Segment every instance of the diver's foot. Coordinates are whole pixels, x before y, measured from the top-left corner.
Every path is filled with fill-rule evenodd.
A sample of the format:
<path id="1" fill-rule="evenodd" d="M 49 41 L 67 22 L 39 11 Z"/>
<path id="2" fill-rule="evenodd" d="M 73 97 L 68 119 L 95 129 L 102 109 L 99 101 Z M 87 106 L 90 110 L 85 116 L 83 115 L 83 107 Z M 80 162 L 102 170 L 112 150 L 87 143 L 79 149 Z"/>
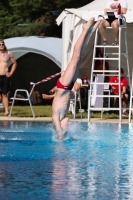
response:
<path id="1" fill-rule="evenodd" d="M 93 18 L 90 18 L 88 22 L 84 24 L 83 23 L 83 28 L 84 30 L 88 30 L 93 24 L 95 19 L 95 17 L 91 17 Z"/>

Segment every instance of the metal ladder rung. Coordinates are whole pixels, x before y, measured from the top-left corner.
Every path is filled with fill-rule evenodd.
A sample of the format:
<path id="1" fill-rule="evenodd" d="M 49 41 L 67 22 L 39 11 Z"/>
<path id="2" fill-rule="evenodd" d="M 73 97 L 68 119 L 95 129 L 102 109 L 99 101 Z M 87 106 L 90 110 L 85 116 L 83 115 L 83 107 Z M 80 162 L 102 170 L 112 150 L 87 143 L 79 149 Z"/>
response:
<path id="1" fill-rule="evenodd" d="M 110 52 L 106 53 L 105 57 L 106 56 L 113 55 L 115 56 L 120 54 L 118 53 L 108 53 Z M 127 53 L 121 53 L 121 55 L 127 56 Z M 95 58 L 96 58 L 96 57 L 95 56 Z"/>
<path id="2" fill-rule="evenodd" d="M 108 45 L 104 46 L 106 45 L 96 45 L 95 47 L 108 48 L 119 48 L 119 44 L 118 46 Z"/>
<path id="3" fill-rule="evenodd" d="M 119 58 L 94 58 L 94 60 L 119 60 Z"/>
<path id="4" fill-rule="evenodd" d="M 101 72 L 105 73 L 103 72 L 109 72 L 105 75 L 114 75 L 118 74 L 118 71 L 115 71 L 111 70 L 113 71 L 109 70 L 108 71 L 106 70 L 92 70 L 92 72 L 99 72 L 97 73 Z M 114 73 L 112 74 L 107 74 L 109 73 Z M 117 74 L 114 74 L 115 73 Z"/>
<path id="5" fill-rule="evenodd" d="M 93 78 L 97 76 L 97 77 L 99 76 L 95 74 L 98 73 L 102 73 L 100 74 L 104 76 L 103 78 L 106 76 L 114 76 L 117 74 L 119 77 L 120 80 L 121 59 L 121 55 L 122 57 L 124 55 L 127 60 L 127 65 L 128 73 L 129 75 L 129 70 L 128 53 L 127 40 L 126 31 L 126 27 L 121 27 L 120 25 L 119 30 L 119 45 L 117 46 L 109 45 L 103 46 L 105 45 L 98 45 L 98 28 L 96 31 L 94 45 L 93 57 L 92 64 L 91 76 L 90 85 L 90 89 L 88 92 L 88 122 L 90 119 L 90 111 L 93 110 L 100 110 L 98 111 L 107 110 L 119 110 L 119 119 L 121 122 L 122 118 L 122 112 L 121 114 L 122 106 L 121 97 L 121 93 L 120 91 L 119 95 L 112 95 L 108 94 L 104 95 L 105 90 L 103 90 L 103 94 L 101 90 L 101 94 L 97 95 L 95 90 L 95 89 L 98 90 L 100 89 L 96 86 L 99 85 L 107 85 L 105 84 L 112 85 L 112 84 L 110 83 L 105 83 L 104 84 L 104 80 L 101 79 L 102 82 L 98 81 L 97 83 L 95 82 L 93 82 Z M 97 99 L 97 104 L 101 103 L 101 107 L 100 108 L 96 107 L 95 108 L 91 106 L 91 100 L 93 100 L 93 97 L 99 97 L 100 99 L 101 97 L 115 98 L 113 97 L 119 98 L 119 108 L 110 108 L 110 104 L 109 103 L 109 107 L 104 108 L 102 105 L 103 100 L 101 100 Z M 106 70 L 105 61 L 113 61 L 117 63 L 118 61 L 118 69 L 120 70 Z M 123 28 L 124 28 L 124 35 L 125 49 L 125 53 L 121 52 L 121 32 Z M 95 63 L 96 60 L 102 60 L 102 68 L 105 70 L 96 70 L 94 69 Z M 102 48 L 103 50 L 103 57 L 96 57 L 97 53 L 96 55 L 97 48 Z M 114 49 L 118 49 L 118 52 L 115 53 L 115 52 L 110 53 L 106 52 L 106 49 L 110 49 L 110 51 Z M 119 90 L 121 90 L 121 85 L 119 84 L 120 82 L 116 83 L 113 83 L 113 85 L 120 85 L 119 86 Z M 112 27 L 107 27 L 107 29 L 112 29 Z M 111 58 L 107 57 L 109 56 L 112 55 L 112 57 Z M 95 98 L 94 99 L 94 105 L 96 105 L 95 102 Z M 94 90 L 96 93 L 93 93 Z M 130 80 L 129 78 L 129 82 L 130 84 Z M 101 89 L 102 90 L 102 86 Z M 97 88 L 94 88 L 95 87 Z"/>
<path id="6" fill-rule="evenodd" d="M 105 76 L 115 76 L 117 74 L 107 74 L 109 73 L 105 74 Z M 96 74 L 92 75 L 95 76 L 96 76 Z M 98 71 L 101 72 L 103 71 Z M 102 72 L 101 74 L 103 74 Z M 129 77 L 128 75 L 127 77 Z"/>
<path id="7" fill-rule="evenodd" d="M 103 85 L 106 83 L 102 82 L 104 83 L 100 82 L 90 82 L 90 84 L 95 85 L 93 84 Z M 113 83 L 114 86 L 115 85 L 119 85 L 119 83 Z M 109 82 L 108 85 L 112 85 L 112 83 Z"/>
<path id="8" fill-rule="evenodd" d="M 120 110 L 120 108 L 109 108 L 111 107 L 100 108 L 96 107 L 98 108 L 91 107 L 91 110 L 101 111 L 102 110 L 106 110 L 104 111 L 109 110 L 115 110 L 113 111 L 117 110 Z"/>
<path id="9" fill-rule="evenodd" d="M 124 29 L 128 27 L 122 26 L 120 27 Z M 112 29 L 112 27 L 106 27 L 106 29 Z"/>
<path id="10" fill-rule="evenodd" d="M 124 26 L 120 26 L 122 27 L 121 28 L 126 29 L 128 28 Z M 112 29 L 112 27 L 106 27 L 106 29 Z"/>
<path id="11" fill-rule="evenodd" d="M 108 96 L 110 95 L 106 95 L 102 94 L 104 95 L 95 95 L 96 98 L 97 97 L 111 97 L 109 98 L 115 97 L 119 97 L 119 95 L 112 95 Z M 94 95 L 90 95 L 90 97 L 93 97 Z M 106 92 L 105 90 L 104 92 Z"/>

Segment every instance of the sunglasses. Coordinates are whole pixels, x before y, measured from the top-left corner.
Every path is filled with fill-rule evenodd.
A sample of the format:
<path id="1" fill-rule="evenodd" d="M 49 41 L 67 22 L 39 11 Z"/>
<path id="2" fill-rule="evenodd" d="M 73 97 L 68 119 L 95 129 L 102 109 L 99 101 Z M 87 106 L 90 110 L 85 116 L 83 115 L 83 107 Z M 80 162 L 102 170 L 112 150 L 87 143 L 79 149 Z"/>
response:
<path id="1" fill-rule="evenodd" d="M 4 43 L 0 43 L 0 46 L 4 46 Z"/>

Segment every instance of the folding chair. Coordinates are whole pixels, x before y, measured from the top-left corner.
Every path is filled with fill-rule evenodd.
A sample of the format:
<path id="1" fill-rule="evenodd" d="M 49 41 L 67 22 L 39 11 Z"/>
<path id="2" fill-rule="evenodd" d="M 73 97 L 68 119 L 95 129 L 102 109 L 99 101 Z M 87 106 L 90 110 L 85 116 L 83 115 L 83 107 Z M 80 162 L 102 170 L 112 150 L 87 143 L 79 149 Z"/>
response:
<path id="1" fill-rule="evenodd" d="M 34 84 L 31 89 L 30 93 L 29 94 L 28 90 L 24 89 L 16 89 L 14 95 L 15 96 L 11 98 L 9 98 L 13 100 L 12 103 L 9 115 L 10 118 L 12 111 L 12 110 L 15 100 L 24 101 L 29 101 L 29 103 L 33 117 L 35 118 L 35 114 L 32 106 L 31 99 L 30 99 L 34 88 L 35 86 L 35 84 Z M 20 92 L 25 92 L 27 97 L 28 98 L 23 98 L 17 97 L 17 93 Z"/>
<path id="2" fill-rule="evenodd" d="M 4 110 L 4 106 L 3 103 L 0 103 L 0 107 L 3 111 Z"/>
<path id="3" fill-rule="evenodd" d="M 73 117 L 75 120 L 76 114 L 76 109 L 77 101 L 79 101 L 79 109 L 80 107 L 79 112 L 81 113 L 81 117 L 82 119 L 82 114 L 81 103 L 80 90 L 78 92 L 74 91 L 73 93 L 72 91 L 73 95 L 72 96 L 74 97 L 70 97 L 70 105 L 69 109 L 72 113 L 74 115 Z"/>
<path id="4" fill-rule="evenodd" d="M 0 107 L 3 111 L 4 109 L 4 105 L 2 101 L 0 104 Z M 2 99 L 1 89 L 1 87 L 0 89 L 1 101 Z"/>

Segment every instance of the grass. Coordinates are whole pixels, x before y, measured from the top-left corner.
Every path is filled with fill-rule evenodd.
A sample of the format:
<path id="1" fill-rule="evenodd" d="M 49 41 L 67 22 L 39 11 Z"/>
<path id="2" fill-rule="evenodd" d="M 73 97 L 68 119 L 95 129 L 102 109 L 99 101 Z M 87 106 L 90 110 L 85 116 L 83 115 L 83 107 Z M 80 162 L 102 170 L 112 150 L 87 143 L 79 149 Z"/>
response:
<path id="1" fill-rule="evenodd" d="M 13 107 L 12 114 L 11 116 L 16 117 L 33 117 L 32 114 L 31 110 L 29 105 L 25 105 L 17 106 L 16 105 Z M 36 117 L 51 117 L 52 115 L 52 109 L 51 105 L 41 105 L 37 106 L 33 106 L 33 107 Z M 103 118 L 108 119 L 118 119 L 120 115 L 112 113 L 109 114 L 103 113 Z M 92 113 L 91 114 L 91 118 L 101 118 L 101 112 L 94 112 Z M 83 112 L 82 114 L 82 118 L 87 118 L 88 113 L 87 112 Z M 76 113 L 76 118 L 81 118 L 81 113 Z M 0 109 L 0 116 L 4 116 L 4 113 L 2 109 Z M 67 117 L 72 118 L 73 118 L 73 116 L 70 112 L 69 114 L 68 112 Z M 9 109 L 10 111 L 10 107 L 9 105 Z M 126 118 L 128 117 L 123 117 Z"/>
<path id="2" fill-rule="evenodd" d="M 30 106 L 26 105 L 16 106 L 17 105 L 13 106 L 12 112 L 11 116 L 16 117 L 33 117 Z M 44 106 L 40 105 L 42 106 L 33 106 L 33 107 L 36 117 L 51 117 L 52 112 L 51 110 L 51 106 Z M 0 112 L 0 116 L 4 116 L 4 113 L 1 109 Z M 10 105 L 9 107 L 9 112 L 10 110 Z"/>

